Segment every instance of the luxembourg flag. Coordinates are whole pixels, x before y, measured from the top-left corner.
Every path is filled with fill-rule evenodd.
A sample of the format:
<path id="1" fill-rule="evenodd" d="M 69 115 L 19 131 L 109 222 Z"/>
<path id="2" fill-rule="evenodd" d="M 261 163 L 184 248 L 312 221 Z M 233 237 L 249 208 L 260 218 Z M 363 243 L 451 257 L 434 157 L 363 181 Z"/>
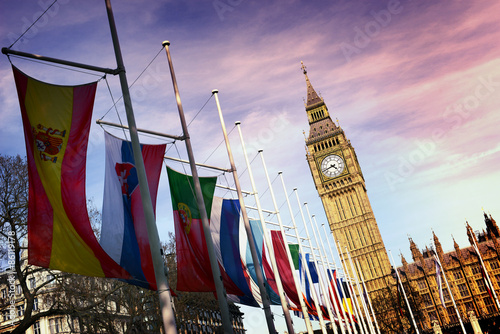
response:
<path id="1" fill-rule="evenodd" d="M 144 215 L 135 163 L 130 142 L 124 141 L 105 132 L 106 160 L 104 198 L 103 202 L 101 236 L 100 243 L 104 250 L 119 264 L 133 276 L 133 280 L 126 280 L 129 283 L 154 290 L 157 289 L 146 223 Z M 151 199 L 155 211 L 158 186 L 166 144 L 160 145 L 141 145 L 141 149 L 146 171 Z"/>

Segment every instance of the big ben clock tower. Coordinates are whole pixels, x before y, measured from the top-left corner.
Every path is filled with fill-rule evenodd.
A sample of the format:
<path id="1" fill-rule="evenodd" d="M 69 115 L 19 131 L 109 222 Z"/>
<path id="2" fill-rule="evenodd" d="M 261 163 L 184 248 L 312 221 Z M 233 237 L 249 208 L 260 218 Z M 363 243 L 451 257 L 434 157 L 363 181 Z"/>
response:
<path id="1" fill-rule="evenodd" d="M 340 243 L 341 247 L 340 251 L 346 261 L 343 266 L 352 274 L 346 251 L 346 246 L 355 264 L 359 262 L 367 288 L 372 298 L 384 289 L 390 288 L 391 265 L 374 216 L 367 193 L 364 178 L 354 149 L 341 127 L 333 122 L 322 97 L 318 95 L 310 83 L 305 66 L 302 63 L 302 69 L 305 76 L 307 87 L 307 98 L 305 106 L 310 127 L 308 136 L 306 140 L 306 155 L 315 185 L 323 204 L 334 239 Z"/>

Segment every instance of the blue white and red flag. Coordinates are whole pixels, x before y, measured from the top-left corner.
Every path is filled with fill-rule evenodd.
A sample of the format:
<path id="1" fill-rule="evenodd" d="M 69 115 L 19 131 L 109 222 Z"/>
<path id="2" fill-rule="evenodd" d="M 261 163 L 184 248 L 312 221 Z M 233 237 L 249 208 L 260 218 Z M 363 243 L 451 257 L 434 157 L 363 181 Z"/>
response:
<path id="1" fill-rule="evenodd" d="M 104 197 L 103 202 L 101 235 L 100 243 L 103 248 L 117 263 L 131 274 L 133 279 L 126 282 L 154 290 L 157 289 L 146 223 L 141 199 L 135 162 L 130 142 L 119 139 L 105 132 L 106 159 Z M 141 145 L 142 156 L 144 161 L 150 194 L 154 209 L 155 209 L 158 186 L 166 144 L 160 145 Z"/>

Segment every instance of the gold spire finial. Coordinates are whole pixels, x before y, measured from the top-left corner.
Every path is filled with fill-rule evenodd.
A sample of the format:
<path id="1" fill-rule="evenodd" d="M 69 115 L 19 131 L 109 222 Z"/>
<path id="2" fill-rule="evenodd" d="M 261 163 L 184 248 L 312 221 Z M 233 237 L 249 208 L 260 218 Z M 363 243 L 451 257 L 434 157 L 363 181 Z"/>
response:
<path id="1" fill-rule="evenodd" d="M 302 60 L 301 63 L 301 68 L 304 74 L 307 74 L 306 66 L 304 64 Z"/>

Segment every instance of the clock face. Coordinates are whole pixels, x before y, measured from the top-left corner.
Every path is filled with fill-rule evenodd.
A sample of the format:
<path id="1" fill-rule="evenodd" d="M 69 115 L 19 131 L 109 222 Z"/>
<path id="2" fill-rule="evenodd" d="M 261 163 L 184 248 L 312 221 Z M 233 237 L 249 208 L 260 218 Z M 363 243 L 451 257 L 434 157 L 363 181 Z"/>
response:
<path id="1" fill-rule="evenodd" d="M 321 165 L 321 171 L 325 176 L 330 177 L 335 177 L 339 175 L 343 172 L 345 165 L 343 160 L 340 156 L 336 155 L 329 155 L 322 160 Z"/>

